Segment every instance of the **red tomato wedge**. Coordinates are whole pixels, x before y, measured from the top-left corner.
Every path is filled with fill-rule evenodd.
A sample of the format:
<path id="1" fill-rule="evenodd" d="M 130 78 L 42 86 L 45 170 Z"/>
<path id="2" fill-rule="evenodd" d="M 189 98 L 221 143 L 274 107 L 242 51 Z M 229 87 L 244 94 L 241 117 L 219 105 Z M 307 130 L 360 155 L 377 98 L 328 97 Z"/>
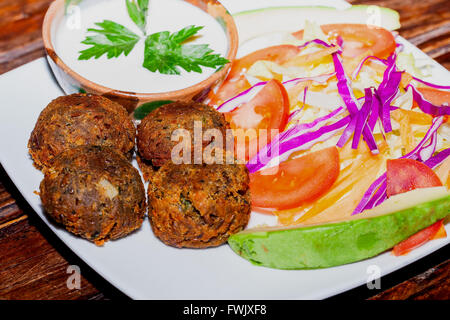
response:
<path id="1" fill-rule="evenodd" d="M 450 93 L 449 91 L 445 91 L 432 88 L 427 88 L 423 87 L 417 89 L 423 96 L 426 100 L 435 105 L 442 105 L 445 103 L 450 104 Z M 416 102 L 414 102 L 414 106 L 417 106 Z"/>
<path id="2" fill-rule="evenodd" d="M 270 80 L 249 102 L 245 103 L 234 110 L 224 115 L 230 124 L 231 129 L 244 129 L 238 132 L 234 130 L 236 141 L 235 147 L 238 158 L 242 159 L 241 155 L 245 155 L 246 162 L 255 155 L 259 148 L 265 146 L 271 139 L 271 129 L 278 129 L 279 133 L 284 130 L 288 121 L 289 113 L 289 102 L 288 95 L 283 85 L 278 80 Z M 259 130 L 267 130 L 267 137 L 264 141 L 263 146 L 258 139 L 263 131 Z M 254 129 L 255 134 L 253 138 L 249 135 L 245 135 L 249 133 L 248 129 Z M 239 137 L 238 134 L 243 134 L 243 137 Z M 256 144 L 253 148 L 252 144 Z"/>
<path id="3" fill-rule="evenodd" d="M 440 220 L 435 223 L 424 229 L 418 232 L 407 239 L 394 246 L 393 251 L 394 255 L 399 256 L 404 255 L 408 253 L 414 249 L 424 244 L 430 240 L 436 238 L 436 235 L 443 230 L 446 237 L 445 229 L 443 224 L 443 220 Z"/>
<path id="4" fill-rule="evenodd" d="M 273 175 L 272 168 L 264 169 L 256 173 L 250 174 L 250 187 L 252 199 L 252 204 L 256 207 L 282 209 L 289 209 L 294 208 L 308 201 L 315 200 L 330 189 L 338 177 L 340 169 L 339 160 L 339 153 L 337 147 L 332 147 L 318 151 L 313 152 L 302 157 L 283 162 L 279 166 L 277 172 Z"/>
<path id="5" fill-rule="evenodd" d="M 243 73 L 251 67 L 257 60 L 266 60 L 281 64 L 289 60 L 298 54 L 301 50 L 296 47 L 298 46 L 290 45 L 278 45 L 258 50 L 232 62 L 231 69 L 227 77 L 216 93 L 210 93 L 210 104 L 219 105 L 225 101 L 237 95 L 241 92 L 251 87 L 251 86 Z"/>
<path id="6" fill-rule="evenodd" d="M 396 47 L 395 39 L 391 32 L 383 28 L 373 26 L 369 27 L 364 24 L 329 24 L 320 26 L 325 34 L 336 35 L 336 34 L 342 37 L 343 41 L 343 56 L 349 58 L 358 57 L 370 51 L 376 56 L 383 59 L 387 58 L 395 51 Z M 301 30 L 292 34 L 297 38 L 302 39 L 304 30 Z"/>
<path id="7" fill-rule="evenodd" d="M 431 187 L 442 186 L 442 183 L 434 171 L 426 165 L 418 161 L 410 159 L 395 159 L 391 160 L 387 160 L 387 197 L 393 196 L 393 195 L 410 191 L 414 189 Z"/>

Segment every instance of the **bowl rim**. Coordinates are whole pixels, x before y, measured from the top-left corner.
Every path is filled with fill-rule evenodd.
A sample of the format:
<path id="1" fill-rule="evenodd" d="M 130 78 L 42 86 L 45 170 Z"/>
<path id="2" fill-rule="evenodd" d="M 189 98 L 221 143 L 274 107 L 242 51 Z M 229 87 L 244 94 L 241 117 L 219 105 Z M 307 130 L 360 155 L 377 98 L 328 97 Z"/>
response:
<path id="1" fill-rule="evenodd" d="M 80 83 L 83 89 L 91 89 L 96 92 L 118 96 L 124 98 L 131 98 L 146 101 L 172 99 L 185 96 L 194 95 L 206 88 L 213 85 L 220 80 L 225 78 L 231 67 L 232 62 L 235 60 L 238 48 L 238 31 L 234 19 L 225 7 L 218 0 L 199 0 L 198 2 L 207 4 L 212 3 L 219 6 L 225 14 L 223 17 L 226 23 L 224 31 L 227 36 L 229 49 L 226 58 L 230 62 L 204 80 L 186 88 L 170 91 L 151 93 L 134 92 L 110 88 L 106 86 L 96 83 L 82 76 L 69 67 L 57 54 L 54 48 L 52 40 L 52 26 L 55 19 L 60 11 L 65 9 L 65 0 L 55 0 L 50 5 L 44 17 L 42 28 L 42 33 L 44 48 L 48 57 L 59 67 L 66 73 Z M 193 5 L 195 5 L 192 0 L 182 0 Z M 200 9 L 208 15 L 212 15 L 201 8 Z"/>

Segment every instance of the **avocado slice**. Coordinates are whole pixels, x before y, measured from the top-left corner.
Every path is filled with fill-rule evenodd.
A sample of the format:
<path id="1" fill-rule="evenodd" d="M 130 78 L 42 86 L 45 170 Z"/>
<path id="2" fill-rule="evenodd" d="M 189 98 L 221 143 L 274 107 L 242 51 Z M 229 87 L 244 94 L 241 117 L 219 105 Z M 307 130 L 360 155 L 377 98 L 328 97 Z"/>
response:
<path id="1" fill-rule="evenodd" d="M 435 188 L 418 189 L 392 197 L 376 208 L 366 211 L 349 219 L 305 227 L 262 227 L 245 230 L 230 237 L 228 241 L 231 248 L 238 254 L 252 263 L 257 265 L 280 269 L 300 269 L 325 268 L 349 263 L 372 257 L 391 248 L 396 244 L 437 221 L 446 217 L 450 212 L 450 194 L 446 187 L 433 187 Z"/>
<path id="2" fill-rule="evenodd" d="M 304 28 L 304 24 L 306 20 L 314 21 L 318 24 L 326 24 L 339 23 L 368 24 L 380 26 L 389 30 L 394 30 L 400 28 L 399 14 L 394 10 L 377 6 L 359 5 L 355 5 L 347 9 L 342 10 L 331 7 L 319 6 L 301 6 L 279 7 L 272 7 L 240 12 L 233 15 L 236 24 L 239 31 L 239 39 L 241 44 L 251 39 L 267 34 L 279 32 L 293 32 Z"/>

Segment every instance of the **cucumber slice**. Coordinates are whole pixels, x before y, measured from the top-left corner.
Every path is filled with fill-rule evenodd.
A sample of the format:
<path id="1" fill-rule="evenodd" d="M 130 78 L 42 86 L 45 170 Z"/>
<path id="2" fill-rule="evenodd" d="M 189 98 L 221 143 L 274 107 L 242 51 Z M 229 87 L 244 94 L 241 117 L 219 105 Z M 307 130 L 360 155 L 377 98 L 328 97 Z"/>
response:
<path id="1" fill-rule="evenodd" d="M 346 220 L 337 221 L 330 223 L 305 227 L 270 227 L 249 229 L 231 236 L 228 242 L 233 250 L 242 257 L 257 265 L 280 269 L 302 269 L 331 267 L 361 260 L 374 256 L 391 248 L 396 244 L 424 228 L 449 215 L 450 211 L 450 194 L 446 187 L 434 187 L 436 188 L 418 189 L 394 196 L 378 207 Z"/>
<path id="2" fill-rule="evenodd" d="M 273 7 L 247 11 L 236 13 L 234 17 L 239 33 L 240 44 L 241 43 L 262 35 L 279 32 L 292 32 L 303 29 L 306 20 L 312 21 L 318 24 L 346 23 L 365 24 L 380 26 L 389 30 L 394 30 L 400 28 L 399 14 L 394 10 L 377 6 L 355 5 L 347 9 L 341 10 L 332 7 L 312 6 L 280 7 Z"/>

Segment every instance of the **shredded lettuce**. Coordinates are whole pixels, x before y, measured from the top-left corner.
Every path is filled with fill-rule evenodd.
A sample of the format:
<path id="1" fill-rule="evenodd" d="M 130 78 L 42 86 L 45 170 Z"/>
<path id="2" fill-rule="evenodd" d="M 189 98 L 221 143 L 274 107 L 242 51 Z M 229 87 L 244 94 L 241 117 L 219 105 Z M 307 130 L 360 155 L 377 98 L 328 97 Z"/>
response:
<path id="1" fill-rule="evenodd" d="M 303 38 L 301 40 L 295 37 L 291 34 L 286 35 L 286 36 L 283 42 L 285 44 L 290 44 L 298 46 L 302 46 L 303 45 L 307 42 L 313 40 L 318 39 L 328 43 L 328 39 L 326 35 L 324 33 L 321 28 L 317 23 L 307 20 L 305 21 Z"/>
<path id="2" fill-rule="evenodd" d="M 423 73 L 422 72 L 416 65 L 416 61 L 412 53 L 400 52 L 397 57 L 396 65 L 399 70 L 408 72 L 410 74 L 416 77 L 424 77 Z"/>

